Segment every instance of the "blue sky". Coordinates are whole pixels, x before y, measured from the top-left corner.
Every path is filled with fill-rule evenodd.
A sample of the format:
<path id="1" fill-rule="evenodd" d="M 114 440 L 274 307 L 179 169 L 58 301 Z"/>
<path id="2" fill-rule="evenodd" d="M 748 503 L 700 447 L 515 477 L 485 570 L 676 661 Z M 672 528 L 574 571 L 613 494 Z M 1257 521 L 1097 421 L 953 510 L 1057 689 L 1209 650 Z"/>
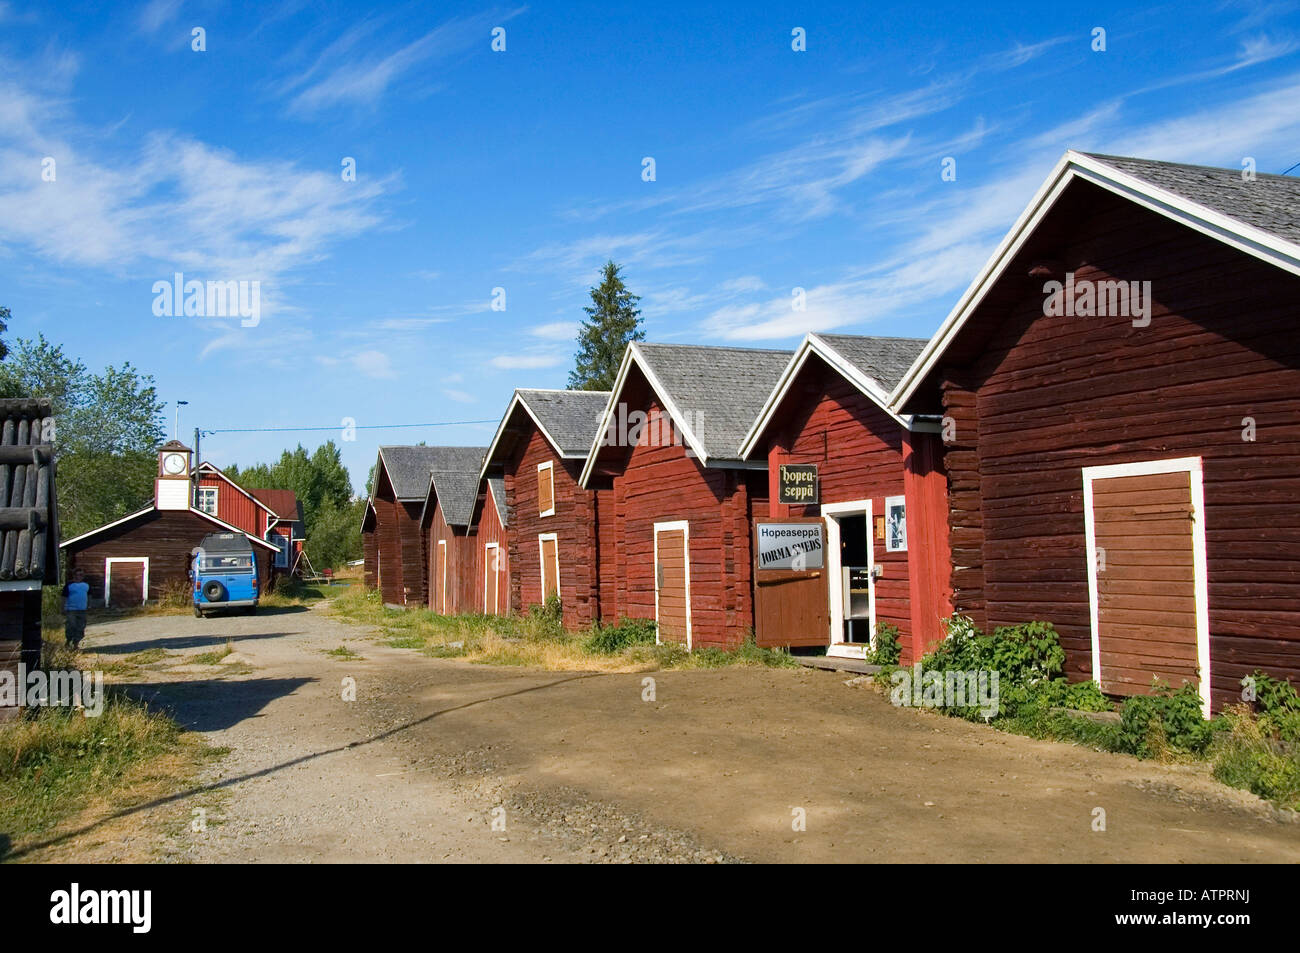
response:
<path id="1" fill-rule="evenodd" d="M 128 360 L 155 377 L 164 400 L 186 400 L 180 430 L 398 424 L 500 418 L 514 386 L 564 387 L 586 292 L 606 257 L 622 263 L 652 340 L 792 348 L 806 330 L 930 336 L 1066 147 L 1236 167 L 1249 155 L 1265 173 L 1300 163 L 1300 14 L 1295 3 L 1170 3 L 1141 10 L 1125 5 L 925 4 L 923 15 L 907 5 L 697 4 L 398 5 L 155 2 L 138 5 L 0 3 L 0 302 L 13 310 L 9 339 L 43 333 L 94 367 Z M 181 271 L 187 279 L 261 282 L 261 320 L 154 315 L 154 283 Z M 359 487 L 380 443 L 487 443 L 493 423 L 412 430 L 362 430 L 340 447 Z M 341 432 L 213 434 L 203 454 L 219 465 L 275 458 L 284 447 L 342 438 Z M 942 181 L 943 158 L 956 159 L 956 181 Z M 791 50 L 793 28 L 806 30 L 806 51 Z M 505 52 L 491 50 L 493 28 L 505 28 Z M 791 308 L 793 288 L 806 288 L 806 310 Z M 345 156 L 356 160 L 355 182 L 340 175 Z M 491 310 L 494 288 L 505 288 L 505 311 Z M 1105 29 L 1105 52 L 1092 50 L 1094 27 Z M 654 157 L 655 181 L 643 181 L 643 158 Z M 205 51 L 192 50 L 194 27 L 204 30 Z M 42 178 L 44 158 L 54 158 L 54 182 Z"/>

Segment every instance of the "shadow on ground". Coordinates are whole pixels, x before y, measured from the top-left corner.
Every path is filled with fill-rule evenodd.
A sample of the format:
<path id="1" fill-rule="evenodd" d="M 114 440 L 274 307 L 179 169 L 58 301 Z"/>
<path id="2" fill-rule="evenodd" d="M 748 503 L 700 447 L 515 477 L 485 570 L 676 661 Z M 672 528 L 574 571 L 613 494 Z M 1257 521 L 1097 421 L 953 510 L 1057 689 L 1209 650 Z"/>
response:
<path id="1" fill-rule="evenodd" d="M 223 730 L 250 718 L 257 717 L 266 706 L 278 698 L 291 694 L 305 685 L 315 682 L 314 678 L 282 678 L 278 679 L 217 679 L 194 681 L 125 684 L 116 687 L 154 709 L 162 709 L 186 729 L 202 732 Z"/>
<path id="2" fill-rule="evenodd" d="M 280 638 L 301 634 L 300 632 L 278 631 L 264 633 L 207 635 L 163 636 L 124 643 L 105 645 L 83 645 L 85 649 L 96 654 L 110 656 L 130 655 L 150 649 L 163 649 L 180 651 L 188 649 L 204 648 L 224 645 L 228 642 L 237 644 L 243 642 Z"/>

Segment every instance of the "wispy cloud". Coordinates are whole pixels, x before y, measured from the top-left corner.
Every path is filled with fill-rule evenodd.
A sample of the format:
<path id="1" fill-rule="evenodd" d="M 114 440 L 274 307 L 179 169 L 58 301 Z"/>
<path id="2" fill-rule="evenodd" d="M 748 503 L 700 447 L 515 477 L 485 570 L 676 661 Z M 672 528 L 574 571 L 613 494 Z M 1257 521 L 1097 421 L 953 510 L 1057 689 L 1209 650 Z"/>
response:
<path id="1" fill-rule="evenodd" d="M 495 356 L 488 362 L 494 367 L 500 369 L 537 369 L 554 367 L 563 363 L 566 358 L 560 354 L 509 354 Z"/>

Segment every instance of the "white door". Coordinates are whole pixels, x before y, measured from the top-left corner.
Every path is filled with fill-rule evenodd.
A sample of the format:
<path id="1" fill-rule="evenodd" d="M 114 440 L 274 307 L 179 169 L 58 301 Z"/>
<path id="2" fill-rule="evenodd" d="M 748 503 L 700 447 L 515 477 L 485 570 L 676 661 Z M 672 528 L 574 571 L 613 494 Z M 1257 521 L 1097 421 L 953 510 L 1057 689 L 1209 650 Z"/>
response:
<path id="1" fill-rule="evenodd" d="M 875 641 L 874 542 L 872 502 L 870 499 L 823 505 L 821 509 L 827 524 L 827 561 L 830 631 L 829 657 L 862 658 Z"/>

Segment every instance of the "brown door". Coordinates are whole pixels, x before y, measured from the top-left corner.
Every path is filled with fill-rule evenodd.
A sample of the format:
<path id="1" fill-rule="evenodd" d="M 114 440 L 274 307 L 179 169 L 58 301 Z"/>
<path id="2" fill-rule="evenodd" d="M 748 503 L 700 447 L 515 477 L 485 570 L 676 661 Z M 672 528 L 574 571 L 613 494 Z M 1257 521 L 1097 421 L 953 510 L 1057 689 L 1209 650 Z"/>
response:
<path id="1" fill-rule="evenodd" d="M 830 633 L 828 587 L 825 560 L 825 523 L 821 518 L 755 519 L 755 631 L 757 644 L 766 647 L 789 646 L 822 646 L 830 644 Z M 805 553 L 801 562 L 794 553 L 787 560 L 779 549 L 774 553 L 772 546 L 763 547 L 760 543 L 763 533 L 762 526 L 781 527 L 786 525 L 804 527 L 814 532 L 821 551 Z M 805 568 L 763 568 L 762 561 L 765 552 L 771 563 Z"/>
<path id="2" fill-rule="evenodd" d="M 553 595 L 558 596 L 559 592 L 557 554 L 557 540 L 553 537 L 544 537 L 539 540 L 540 547 L 541 579 L 542 585 L 541 589 L 543 601 L 547 600 Z"/>
<path id="3" fill-rule="evenodd" d="M 497 596 L 498 578 L 497 571 L 498 547 L 494 544 L 485 547 L 484 556 L 485 577 L 484 582 L 484 612 L 488 614 L 495 614 L 497 610 Z"/>
<path id="4" fill-rule="evenodd" d="M 690 609 L 688 532 L 685 523 L 668 523 L 655 525 L 656 618 L 659 640 L 690 645 Z"/>
<path id="5" fill-rule="evenodd" d="M 125 607 L 142 605 L 144 601 L 145 562 L 141 560 L 120 561 L 115 560 L 106 565 L 106 605 L 113 607 Z"/>
<path id="6" fill-rule="evenodd" d="M 1198 633 L 1196 559 L 1197 526 L 1191 472 L 1181 471 L 1092 478 L 1091 485 L 1096 611 L 1096 651 L 1103 691 L 1124 695 L 1149 694 L 1155 677 L 1175 688 L 1198 679 Z"/>

